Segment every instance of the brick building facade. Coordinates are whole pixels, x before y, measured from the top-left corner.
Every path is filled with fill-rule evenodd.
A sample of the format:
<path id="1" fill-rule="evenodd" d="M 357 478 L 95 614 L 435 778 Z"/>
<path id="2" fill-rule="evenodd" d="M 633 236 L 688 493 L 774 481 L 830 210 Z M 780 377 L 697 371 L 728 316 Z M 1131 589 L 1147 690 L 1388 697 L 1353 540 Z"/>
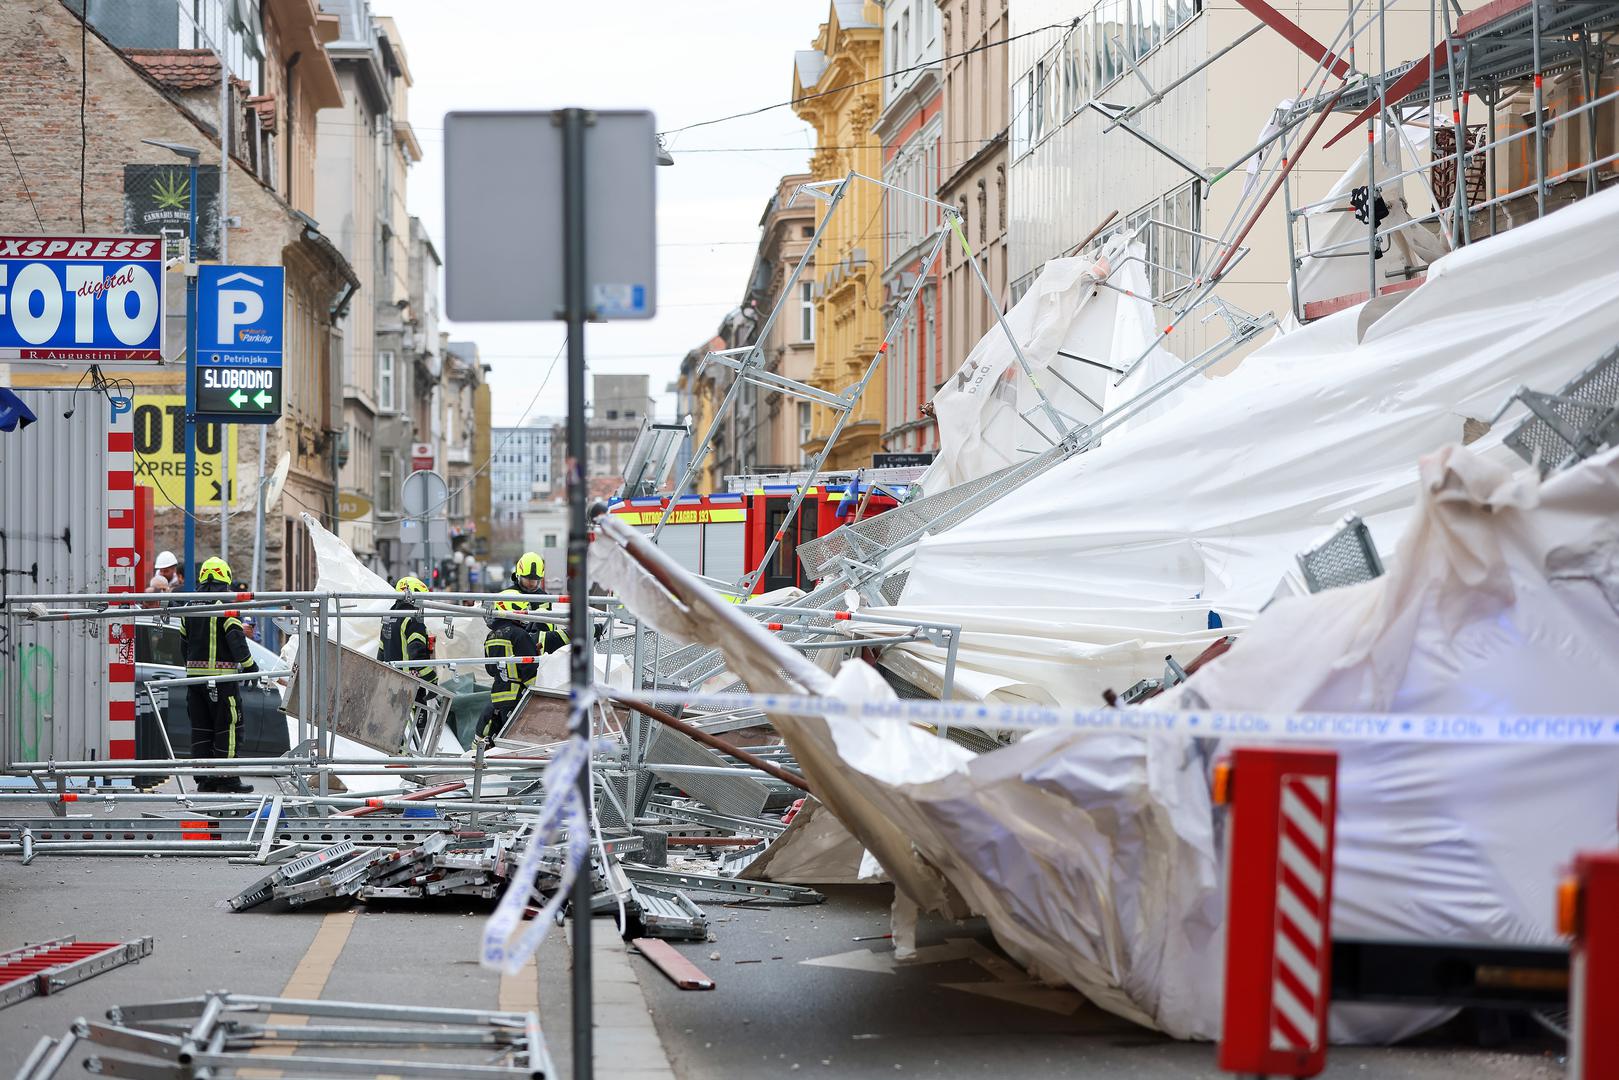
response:
<path id="1" fill-rule="evenodd" d="M 313 221 L 315 113 L 342 102 L 336 77 L 322 44 L 336 28 L 311 0 L 267 0 L 253 32 L 262 58 L 233 80 L 228 102 L 231 153 L 226 258 L 233 264 L 281 265 L 287 280 L 283 417 L 267 432 L 266 471 L 286 452 L 291 462 L 284 494 L 266 522 L 265 587 L 307 588 L 314 583 L 314 559 L 299 514 L 306 512 L 334 527 L 337 434 L 341 427 L 341 386 L 333 360 L 341 345 L 332 324 L 352 298 L 355 279 L 347 263 Z M 180 158 L 141 140 L 155 139 L 201 148 L 203 166 L 219 167 L 219 64 L 209 49 L 188 47 L 206 27 L 181 25 L 176 48 L 151 46 L 152 25 L 101 21 L 94 6 L 89 27 L 63 0 L 22 0 L 0 6 L 0 48 L 8 61 L 8 77 L 0 79 L 0 119 L 9 148 L 0 177 L 0 232 L 125 234 L 126 228 L 126 166 L 183 164 Z M 184 395 L 184 275 L 173 273 L 166 285 L 164 364 L 106 373 L 134 383 L 137 409 L 143 399 Z M 260 460 L 256 429 L 235 427 L 236 477 L 228 547 L 236 574 L 245 581 L 251 569 Z M 181 549 L 183 478 L 155 476 L 137 447 L 137 482 L 161 485 L 154 533 L 157 548 Z M 14 366 L 10 375 L 14 386 L 74 385 L 83 369 L 52 370 Z M 220 547 L 220 513 L 198 508 L 198 560 Z"/>

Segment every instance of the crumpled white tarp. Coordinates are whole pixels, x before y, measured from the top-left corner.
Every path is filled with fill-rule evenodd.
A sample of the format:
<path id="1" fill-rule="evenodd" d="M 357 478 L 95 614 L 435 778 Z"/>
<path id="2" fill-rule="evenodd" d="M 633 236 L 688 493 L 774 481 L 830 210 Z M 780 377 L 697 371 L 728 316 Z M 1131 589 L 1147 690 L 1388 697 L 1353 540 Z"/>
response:
<path id="1" fill-rule="evenodd" d="M 1141 297 L 1151 295 L 1141 244 L 1121 235 L 1108 243 L 1097 261 L 1070 258 L 1050 260 L 1027 292 L 1004 317 L 1040 387 L 1072 428 L 1078 421 L 1089 422 L 1181 367 L 1180 360 L 1164 348 L 1155 348 L 1123 381 L 1097 364 L 1125 371 L 1147 352 L 1157 335 L 1152 306 Z M 1004 329 L 993 325 L 933 399 L 942 450 L 916 484 L 929 494 L 988 474 L 1048 448 L 1057 439 L 1030 377 L 1024 373 Z M 1178 390 L 1120 425 L 1109 438 L 1168 409 Z"/>
<path id="2" fill-rule="evenodd" d="M 1232 710 L 1462 714 L 1611 713 L 1619 699 L 1619 667 L 1612 654 L 1619 637 L 1619 449 L 1552 477 L 1542 488 L 1532 470 L 1509 471 L 1454 446 L 1423 461 L 1422 502 L 1385 575 L 1363 585 L 1277 601 L 1232 650 L 1161 701 L 1164 707 Z M 1555 944 L 1555 887 L 1575 852 L 1619 846 L 1619 748 L 1527 742 L 1523 745 L 1341 745 L 1332 924 L 1336 937 Z M 1334 1032 L 1339 1038 L 1380 1039 L 1399 1034 L 1411 1016 L 1336 1011 Z"/>
<path id="3" fill-rule="evenodd" d="M 1553 391 L 1619 340 L 1619 265 L 1611 239 L 1619 233 L 1619 190 L 1609 190 L 1534 222 L 1454 252 L 1433 266 L 1425 283 L 1369 325 L 1351 308 L 1267 343 L 1226 377 L 1192 383 L 1167 412 L 1056 467 L 951 530 L 929 537 L 918 547 L 896 614 L 960 621 L 966 628 L 957 670 L 965 688 L 999 681 L 1039 690 L 1056 704 L 1093 705 L 1103 684 L 1122 690 L 1132 680 L 1097 679 L 1085 650 L 1139 646 L 1143 659 L 1161 646 L 1182 661 L 1219 632 L 1196 635 L 1212 610 L 1228 628 L 1245 625 L 1271 596 L 1298 553 L 1330 533 L 1348 512 L 1359 511 L 1385 549 L 1401 531 L 1415 502 L 1418 458 L 1463 437 L 1465 421 L 1489 419 L 1519 384 Z M 1506 424 L 1472 445 L 1494 460 L 1517 461 L 1499 442 Z M 929 645 L 908 645 L 903 650 L 939 673 L 943 654 Z M 1193 636 L 1177 649 L 1165 630 Z M 1153 674 L 1161 653 L 1138 674 Z"/>
<path id="4" fill-rule="evenodd" d="M 316 555 L 316 592 L 368 593 L 393 592 L 393 585 L 360 563 L 349 547 L 338 536 L 323 528 L 314 517 L 305 512 L 302 517 Z M 458 617 L 425 616 L 429 633 L 436 636 L 436 656 L 441 659 L 482 657 L 486 626 L 481 616 Z M 374 657 L 380 642 L 381 619 L 371 618 L 343 618 L 340 644 Z M 395 790 L 407 785 L 403 782 L 363 773 L 338 776 L 349 791 Z M 350 758 L 379 758 L 386 755 L 359 743 L 333 735 L 333 751 L 336 756 Z M 352 612 L 381 610 L 392 606 L 389 600 L 342 600 L 344 616 Z M 445 724 L 437 749 L 440 754 L 459 755 L 464 751 L 451 729 Z M 279 654 L 289 667 L 297 660 L 298 638 L 291 635 Z M 297 746 L 301 722 L 290 715 L 287 719 L 290 743 Z M 328 627 L 336 633 L 336 618 L 328 618 Z"/>

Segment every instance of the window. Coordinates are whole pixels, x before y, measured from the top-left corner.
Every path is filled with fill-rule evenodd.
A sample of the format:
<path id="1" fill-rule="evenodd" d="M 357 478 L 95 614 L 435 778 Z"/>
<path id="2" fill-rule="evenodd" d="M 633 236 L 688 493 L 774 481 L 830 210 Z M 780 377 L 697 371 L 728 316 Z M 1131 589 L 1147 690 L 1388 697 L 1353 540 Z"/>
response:
<path id="1" fill-rule="evenodd" d="M 395 353 L 390 350 L 378 351 L 377 380 L 378 408 L 384 412 L 393 412 L 395 408 Z"/>
<path id="2" fill-rule="evenodd" d="M 547 548 L 554 548 L 558 546 L 558 534 L 549 533 L 544 535 L 543 546 Z"/>
<path id="3" fill-rule="evenodd" d="M 807 239 L 813 238 L 814 234 L 814 227 L 807 225 L 801 227 L 801 237 Z"/>
<path id="4" fill-rule="evenodd" d="M 799 402 L 797 406 L 798 418 L 798 442 L 801 447 L 810 440 L 812 433 L 811 404 L 807 402 Z M 801 450 L 800 455 L 800 463 L 805 459 Z"/>
<path id="5" fill-rule="evenodd" d="M 815 305 L 813 291 L 813 283 L 803 282 L 799 283 L 800 296 L 800 342 L 813 342 L 815 335 Z"/>
<path id="6" fill-rule="evenodd" d="M 618 410 L 606 410 L 606 419 L 610 420 L 614 420 L 618 419 Z"/>
<path id="7" fill-rule="evenodd" d="M 393 480 L 395 473 L 395 454 L 391 451 L 384 451 L 381 456 L 377 488 L 377 507 L 380 512 L 389 513 L 394 511 L 393 490 Z"/>
<path id="8" fill-rule="evenodd" d="M 606 445 L 598 442 L 594 448 L 594 459 L 597 464 L 604 464 L 606 461 Z"/>

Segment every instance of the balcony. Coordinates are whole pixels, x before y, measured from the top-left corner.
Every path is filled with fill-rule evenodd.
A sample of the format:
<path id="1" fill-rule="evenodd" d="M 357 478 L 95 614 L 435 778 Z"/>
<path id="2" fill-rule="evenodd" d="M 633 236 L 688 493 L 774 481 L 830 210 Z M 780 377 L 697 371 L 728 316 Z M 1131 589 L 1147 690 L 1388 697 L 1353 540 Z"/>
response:
<path id="1" fill-rule="evenodd" d="M 464 444 L 457 446 L 450 446 L 446 448 L 445 455 L 446 463 L 450 465 L 471 465 L 472 454 L 471 449 Z"/>

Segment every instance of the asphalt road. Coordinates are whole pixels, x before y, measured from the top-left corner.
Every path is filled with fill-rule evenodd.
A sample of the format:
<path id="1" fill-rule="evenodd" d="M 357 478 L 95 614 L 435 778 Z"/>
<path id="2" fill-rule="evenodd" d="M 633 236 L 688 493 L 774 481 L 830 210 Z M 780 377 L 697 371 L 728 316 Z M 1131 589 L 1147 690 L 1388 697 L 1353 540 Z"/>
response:
<path id="1" fill-rule="evenodd" d="M 826 1076 L 1185 1078 L 1216 1078 L 1211 1047 L 1168 1041 L 1090 1006 L 1073 993 L 1035 987 L 1001 960 L 983 926 L 924 921 L 919 930 L 921 963 L 895 967 L 887 940 L 853 941 L 886 932 L 890 890 L 883 887 L 828 889 L 829 903 L 811 907 L 736 906 L 704 899 L 716 941 L 678 946 L 719 984 L 713 992 L 679 992 L 640 956 L 630 960 L 652 1018 L 676 1075 L 689 1080 L 722 1080 L 806 1070 Z M 78 1017 L 98 1018 L 113 1004 L 195 996 L 213 987 L 257 994 L 485 1008 L 537 1000 L 553 1055 L 568 1076 L 569 960 L 565 932 L 552 932 L 531 971 L 506 979 L 475 963 L 484 911 L 474 907 L 338 909 L 232 913 L 220 903 L 263 873 L 213 859 L 41 857 L 28 867 L 0 858 L 0 949 L 74 933 L 84 941 L 154 937 L 152 956 L 47 997 L 0 1010 L 0 1075 L 9 1075 L 43 1034 L 60 1034 Z M 1441 1039 L 1416 1048 L 1335 1050 L 1327 1076 L 1396 1080 L 1560 1078 L 1565 1071 L 1546 1043 L 1525 1042 L 1504 1053 L 1475 1051 Z M 614 1044 L 622 1013 L 597 1036 L 598 1077 L 654 1075 L 619 1071 Z M 602 986 L 600 1020 L 617 996 Z"/>
<path id="2" fill-rule="evenodd" d="M 1093 1007 L 1077 994 L 1033 986 L 1001 958 L 981 921 L 960 925 L 924 918 L 918 930 L 919 963 L 894 965 L 889 941 L 852 939 L 887 933 L 891 887 L 863 886 L 828 889 L 829 903 L 815 907 L 720 906 L 709 902 L 714 942 L 678 946 L 718 984 L 712 992 L 681 991 L 658 977 L 645 959 L 634 961 L 676 1075 L 691 1080 L 730 1080 L 798 1071 L 835 1077 L 1060 1077 L 1212 1079 L 1228 1076 L 1215 1069 L 1212 1046 L 1171 1041 Z M 1325 1077 L 1389 1080 L 1538 1080 L 1562 1077 L 1565 1070 L 1547 1042 L 1527 1041 L 1503 1053 L 1466 1049 L 1442 1037 L 1415 1048 L 1334 1048 Z"/>

